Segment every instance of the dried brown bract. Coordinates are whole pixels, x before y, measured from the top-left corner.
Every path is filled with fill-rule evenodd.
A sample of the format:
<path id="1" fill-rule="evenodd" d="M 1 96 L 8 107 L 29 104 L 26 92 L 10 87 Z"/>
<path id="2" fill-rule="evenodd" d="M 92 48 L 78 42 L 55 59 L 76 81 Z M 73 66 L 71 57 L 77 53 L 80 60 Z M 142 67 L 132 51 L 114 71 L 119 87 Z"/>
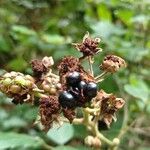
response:
<path id="1" fill-rule="evenodd" d="M 71 124 L 72 122 L 76 116 L 75 110 L 74 109 L 70 109 L 66 108 L 62 110 L 63 112 L 64 117 L 66 117 L 69 121 Z"/>
<path id="2" fill-rule="evenodd" d="M 100 41 L 100 40 L 101 39 L 97 38 L 94 39 L 89 36 L 89 33 L 87 33 L 83 38 L 83 39 L 82 43 L 76 43 L 72 45 L 75 45 L 76 49 L 81 52 L 83 53 L 83 57 L 90 56 L 92 56 L 98 53 L 101 49 L 102 48 L 98 48 Z"/>
<path id="3" fill-rule="evenodd" d="M 58 116 L 61 111 L 61 109 L 60 105 L 58 101 L 58 98 L 55 96 L 51 96 L 47 97 L 44 97 L 40 99 L 40 103 L 39 110 L 40 118 L 41 122 L 44 127 L 44 131 L 45 130 L 47 131 L 51 126 L 53 122 L 54 121 L 58 121 Z"/>
<path id="4" fill-rule="evenodd" d="M 107 55 L 104 59 L 104 60 L 100 66 L 101 69 L 107 72 L 113 73 L 117 71 L 122 67 L 126 67 L 126 64 L 124 60 L 120 57 L 113 55 Z"/>
<path id="5" fill-rule="evenodd" d="M 44 57 L 42 60 L 38 60 L 36 59 L 31 61 L 31 64 L 33 72 L 35 77 L 39 78 L 43 75 L 41 74 L 48 72 L 50 68 L 54 63 L 53 58 L 51 57 L 46 57 L 48 56 Z"/>
<path id="6" fill-rule="evenodd" d="M 44 72 L 45 73 L 47 70 L 45 66 L 44 66 L 41 60 L 32 60 L 31 65 L 32 65 L 32 69 L 35 77 L 36 77 L 40 78 Z"/>
<path id="7" fill-rule="evenodd" d="M 17 95 L 13 95 L 13 99 L 12 102 L 17 105 L 18 104 L 22 104 L 26 101 L 23 100 L 27 99 L 28 95 L 26 94 L 22 95 L 16 94 Z"/>
<path id="8" fill-rule="evenodd" d="M 82 66 L 80 64 L 79 59 L 72 56 L 67 56 L 63 58 L 58 66 L 59 73 L 60 77 L 69 72 L 75 71 L 79 71 L 79 73 L 82 69 Z"/>
<path id="9" fill-rule="evenodd" d="M 108 94 L 106 93 L 102 90 L 98 92 L 96 99 L 96 101 L 99 101 L 100 102 L 101 112 L 101 120 L 103 120 L 107 125 L 109 127 L 113 119 L 115 119 L 115 112 L 116 112 L 120 109 L 122 108 L 125 103 L 125 101 L 121 98 L 116 98 L 116 96 L 112 94 Z"/>
<path id="10" fill-rule="evenodd" d="M 49 57 L 45 56 L 42 60 L 42 62 L 46 69 L 47 67 L 47 69 L 54 65 L 54 61 L 52 57 Z"/>

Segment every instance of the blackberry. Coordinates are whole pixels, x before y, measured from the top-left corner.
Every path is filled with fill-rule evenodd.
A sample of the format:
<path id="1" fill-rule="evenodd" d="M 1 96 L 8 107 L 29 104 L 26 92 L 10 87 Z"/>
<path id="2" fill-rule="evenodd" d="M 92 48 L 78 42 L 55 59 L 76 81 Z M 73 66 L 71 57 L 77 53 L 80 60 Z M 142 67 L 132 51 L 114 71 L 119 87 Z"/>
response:
<path id="1" fill-rule="evenodd" d="M 63 108 L 67 108 L 65 107 L 70 108 L 74 108 L 76 105 L 75 97 L 69 92 L 68 91 L 64 91 L 59 94 L 59 99 L 58 97 L 59 101 L 59 102 Z"/>
<path id="2" fill-rule="evenodd" d="M 77 85 L 81 80 L 81 77 L 79 72 L 73 71 L 75 72 L 68 73 L 70 74 L 66 77 L 66 81 L 68 85 L 73 87 Z"/>
<path id="3" fill-rule="evenodd" d="M 72 94 L 75 99 L 75 101 L 78 101 L 80 98 L 80 94 L 78 90 L 74 91 L 76 90 L 69 90 L 69 93 Z"/>
<path id="4" fill-rule="evenodd" d="M 96 83 L 92 82 L 89 82 L 87 85 L 85 92 L 84 93 L 88 96 L 86 97 L 92 98 L 96 96 L 97 94 L 97 87 Z"/>
<path id="5" fill-rule="evenodd" d="M 78 84 L 78 88 L 81 92 L 81 90 L 85 91 L 87 87 L 87 86 L 86 82 L 82 81 L 81 80 Z"/>

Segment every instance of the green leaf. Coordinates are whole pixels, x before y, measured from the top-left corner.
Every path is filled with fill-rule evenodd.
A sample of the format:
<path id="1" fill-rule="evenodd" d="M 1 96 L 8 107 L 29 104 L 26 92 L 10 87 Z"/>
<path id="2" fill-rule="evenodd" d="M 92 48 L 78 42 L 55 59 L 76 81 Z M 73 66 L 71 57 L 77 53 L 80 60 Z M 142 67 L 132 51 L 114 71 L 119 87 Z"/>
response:
<path id="1" fill-rule="evenodd" d="M 144 57 L 149 55 L 149 53 L 148 49 L 146 49 L 142 47 L 135 47 L 129 46 L 131 47 L 122 47 L 122 48 L 117 51 L 119 51 L 123 53 L 124 57 L 127 57 L 125 58 L 133 62 L 138 62 L 142 60 L 143 58 Z"/>
<path id="2" fill-rule="evenodd" d="M 136 23 L 147 24 L 150 19 L 150 17 L 142 14 L 141 14 L 139 15 L 138 15 L 132 18 L 132 22 Z"/>
<path id="3" fill-rule="evenodd" d="M 144 81 L 140 79 L 136 78 L 138 77 L 131 76 L 130 79 L 130 84 L 126 84 L 124 87 L 125 91 L 129 94 L 133 96 L 142 100 L 144 101 L 142 102 L 144 102 L 149 99 L 148 98 L 148 97 L 150 93 L 148 88 Z"/>
<path id="4" fill-rule="evenodd" d="M 40 147 L 44 144 L 43 140 L 38 137 L 34 137 L 27 135 L 23 134 L 11 133 L 6 133 L 0 132 L 0 149 L 12 149 L 20 147 L 21 148 L 38 148 Z"/>
<path id="5" fill-rule="evenodd" d="M 0 51 L 5 52 L 9 52 L 11 49 L 9 44 L 4 37 L 0 36 Z"/>
<path id="6" fill-rule="evenodd" d="M 76 138 L 84 139 L 87 135 L 86 127 L 83 125 L 74 125 L 74 131 L 75 129 L 74 136 Z"/>
<path id="7" fill-rule="evenodd" d="M 130 25 L 131 24 L 131 20 L 133 16 L 133 11 L 128 9 L 123 9 L 125 10 L 117 10 L 115 13 L 115 15 L 127 25 Z"/>
<path id="8" fill-rule="evenodd" d="M 0 111 L 0 123 L 1 121 L 4 122 L 2 120 L 6 119 L 8 117 L 8 113 L 6 112 L 7 111 L 1 108 Z"/>
<path id="9" fill-rule="evenodd" d="M 97 8 L 98 15 L 101 20 L 111 21 L 111 13 L 107 6 L 104 4 L 100 3 L 100 5 L 98 5 L 98 10 Z"/>
<path id="10" fill-rule="evenodd" d="M 16 25 L 12 26 L 12 31 L 15 33 L 27 35 L 34 35 L 37 33 L 35 31 L 24 26 L 19 25 Z"/>
<path id="11" fill-rule="evenodd" d="M 53 142 L 57 144 L 62 145 L 69 141 L 74 135 L 74 129 L 72 125 L 67 123 L 64 123 L 60 128 L 56 127 L 53 128 L 49 130 L 47 134 L 48 138 L 52 140 Z"/>
<path id="12" fill-rule="evenodd" d="M 14 128 L 25 127 L 27 125 L 27 121 L 26 123 L 23 119 L 17 117 L 13 117 L 9 119 L 3 121 L 3 127 L 6 129 Z"/>
<path id="13" fill-rule="evenodd" d="M 58 35 L 51 35 L 45 34 L 41 37 L 44 42 L 51 44 L 62 44 L 66 43 L 66 41 L 62 36 Z"/>
<path id="14" fill-rule="evenodd" d="M 100 21 L 102 22 L 99 22 L 91 26 L 91 27 L 94 31 L 94 35 L 99 37 L 100 36 L 103 38 L 107 39 L 114 34 L 116 35 L 120 35 L 124 34 L 124 30 L 119 26 L 116 26 L 110 23 L 111 22 L 104 21 Z"/>
<path id="15" fill-rule="evenodd" d="M 59 146 L 55 148 L 52 149 L 55 150 L 78 150 L 76 148 L 69 146 Z"/>
<path id="16" fill-rule="evenodd" d="M 10 61 L 7 66 L 9 68 L 12 70 L 17 71 L 23 71 L 27 66 L 27 62 L 22 58 L 17 58 L 15 59 Z"/>
<path id="17" fill-rule="evenodd" d="M 58 146 L 52 149 L 55 150 L 92 150 L 94 149 L 84 146 L 80 146 L 76 145 L 76 147 L 66 146 Z"/>

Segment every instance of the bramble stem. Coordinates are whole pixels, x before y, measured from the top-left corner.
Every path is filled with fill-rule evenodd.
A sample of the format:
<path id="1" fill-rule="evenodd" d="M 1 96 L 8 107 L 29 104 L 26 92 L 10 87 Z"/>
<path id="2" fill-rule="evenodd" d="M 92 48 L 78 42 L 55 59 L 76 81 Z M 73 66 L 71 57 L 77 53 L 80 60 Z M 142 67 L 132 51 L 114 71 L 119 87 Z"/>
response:
<path id="1" fill-rule="evenodd" d="M 92 109 L 87 107 L 88 108 L 84 108 L 83 111 L 83 118 L 84 116 L 83 120 L 84 119 L 83 123 L 87 128 L 90 127 L 91 127 L 91 130 L 94 135 L 95 133 L 95 136 L 99 138 L 101 140 L 107 144 L 111 147 L 115 147 L 117 144 L 113 142 L 108 139 L 102 134 L 100 132 L 98 129 L 98 125 L 96 124 L 99 122 L 94 123 L 96 122 L 91 121 L 91 115 L 88 113 L 90 113 Z"/>
<path id="2" fill-rule="evenodd" d="M 75 118 L 72 123 L 77 125 L 82 124 L 83 124 L 83 118 Z M 63 117 L 60 119 L 60 120 L 64 122 L 69 123 L 69 120 Z"/>
<path id="3" fill-rule="evenodd" d="M 101 78 L 107 74 L 109 72 L 105 71 L 99 75 L 95 77 L 95 80 L 97 80 Z"/>
<path id="4" fill-rule="evenodd" d="M 35 92 L 34 95 L 39 98 L 45 97 L 49 97 L 47 95 L 37 92 Z"/>
<path id="5" fill-rule="evenodd" d="M 93 70 L 92 62 L 93 64 L 91 56 L 89 56 L 88 59 L 89 64 L 90 68 L 91 75 L 93 76 L 94 75 Z"/>

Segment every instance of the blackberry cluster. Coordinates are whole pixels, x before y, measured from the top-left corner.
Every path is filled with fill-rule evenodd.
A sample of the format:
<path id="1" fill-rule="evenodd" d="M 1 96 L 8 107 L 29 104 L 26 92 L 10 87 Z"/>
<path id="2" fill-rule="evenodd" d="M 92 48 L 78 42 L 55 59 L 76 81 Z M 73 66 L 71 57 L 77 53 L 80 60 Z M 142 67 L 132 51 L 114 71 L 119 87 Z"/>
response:
<path id="1" fill-rule="evenodd" d="M 71 108 L 82 107 L 93 98 L 97 95 L 97 87 L 96 83 L 92 82 L 88 82 L 82 79 L 82 77 L 80 73 L 76 71 L 72 71 L 74 72 L 69 72 L 69 73 L 66 77 L 66 81 L 67 89 L 60 92 L 59 97 L 59 101 L 62 107 L 65 108 Z"/>

